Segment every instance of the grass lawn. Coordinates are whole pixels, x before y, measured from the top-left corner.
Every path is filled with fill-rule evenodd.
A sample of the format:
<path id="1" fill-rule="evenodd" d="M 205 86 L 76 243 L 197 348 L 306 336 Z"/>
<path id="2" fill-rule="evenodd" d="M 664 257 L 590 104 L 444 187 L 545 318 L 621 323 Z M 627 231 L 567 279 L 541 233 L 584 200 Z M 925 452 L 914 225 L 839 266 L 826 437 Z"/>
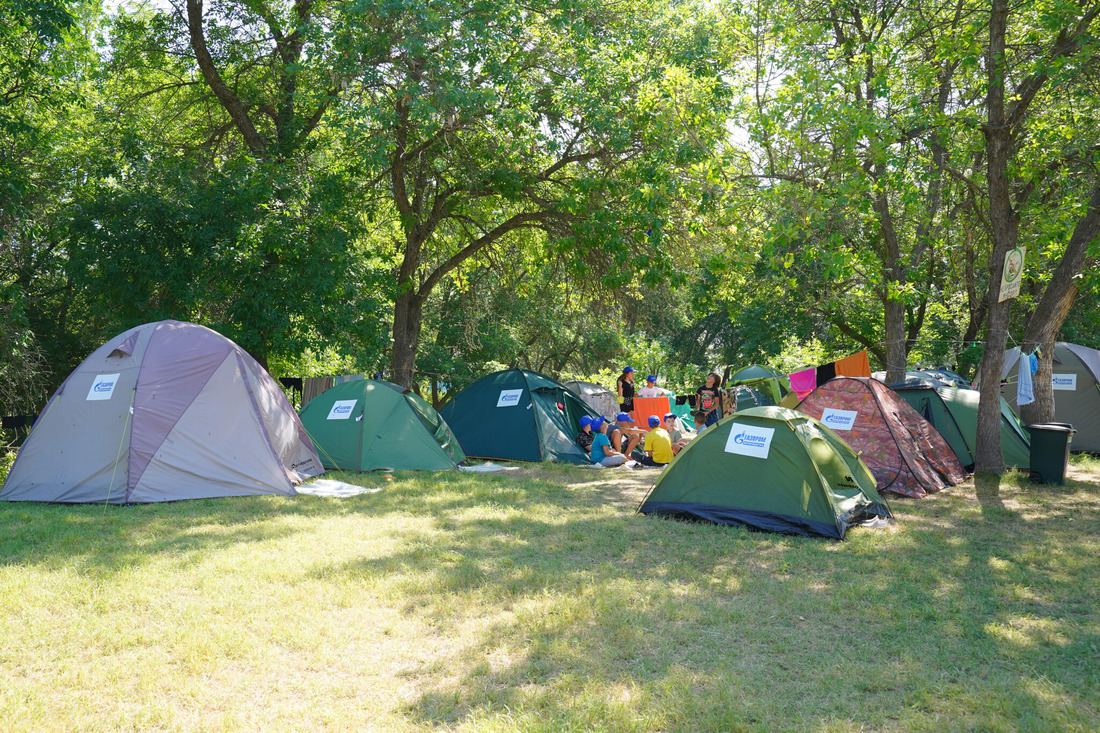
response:
<path id="1" fill-rule="evenodd" d="M 121 507 L 0 504 L 0 730 L 340 730 L 601 731 L 1100 730 L 1100 460 L 1075 457 L 1067 487 L 1029 485 L 1020 475 L 968 483 L 922 500 L 891 500 L 898 522 L 887 530 L 852 529 L 846 542 L 796 538 L 635 515 L 655 472 L 536 466 L 489 474 L 329 475 L 384 490 L 347 499 L 257 497 Z"/>

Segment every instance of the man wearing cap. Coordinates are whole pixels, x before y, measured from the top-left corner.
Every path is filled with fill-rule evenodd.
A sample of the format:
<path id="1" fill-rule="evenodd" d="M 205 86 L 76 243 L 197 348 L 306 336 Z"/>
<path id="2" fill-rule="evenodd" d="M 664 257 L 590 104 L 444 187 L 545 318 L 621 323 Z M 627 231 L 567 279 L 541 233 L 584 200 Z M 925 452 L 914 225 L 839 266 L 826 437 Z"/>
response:
<path id="1" fill-rule="evenodd" d="M 645 455 L 641 462 L 644 466 L 651 466 L 662 467 L 668 464 L 673 458 L 672 444 L 668 432 L 661 425 L 661 419 L 655 415 L 651 415 L 648 421 L 651 429 L 645 435 L 644 451 Z"/>
<path id="2" fill-rule="evenodd" d="M 657 377 L 654 375 L 648 375 L 646 378 L 646 385 L 639 390 L 639 396 L 644 398 L 663 397 L 663 390 L 662 390 L 656 386 Z"/>
<path id="3" fill-rule="evenodd" d="M 591 448 L 591 458 L 593 463 L 607 467 L 614 467 L 622 465 L 627 462 L 627 457 L 613 447 L 606 433 L 607 427 L 604 422 L 604 418 L 601 416 L 595 419 L 590 426 L 593 434 L 593 442 Z"/>
<path id="4" fill-rule="evenodd" d="M 635 426 L 633 418 L 626 412 L 620 412 L 616 417 L 616 429 L 622 434 L 622 451 L 626 456 L 631 456 L 636 447 L 640 444 L 645 432 L 639 428 Z"/>
<path id="5" fill-rule="evenodd" d="M 577 444 L 591 457 L 591 448 L 594 438 L 591 428 L 594 419 L 586 414 L 580 418 L 578 422 L 580 429 L 577 435 L 576 440 Z M 601 417 L 601 423 L 603 418 Z"/>

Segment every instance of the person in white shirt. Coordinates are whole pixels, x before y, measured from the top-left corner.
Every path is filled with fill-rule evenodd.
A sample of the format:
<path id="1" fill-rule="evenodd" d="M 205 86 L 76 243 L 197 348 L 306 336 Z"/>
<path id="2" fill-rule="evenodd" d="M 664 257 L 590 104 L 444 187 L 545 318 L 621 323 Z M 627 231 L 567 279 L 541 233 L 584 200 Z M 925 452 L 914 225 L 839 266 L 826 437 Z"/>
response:
<path id="1" fill-rule="evenodd" d="M 656 386 L 657 377 L 654 375 L 648 375 L 646 378 L 646 384 L 639 391 L 639 396 L 645 398 L 660 397 L 664 395 L 664 391 Z"/>

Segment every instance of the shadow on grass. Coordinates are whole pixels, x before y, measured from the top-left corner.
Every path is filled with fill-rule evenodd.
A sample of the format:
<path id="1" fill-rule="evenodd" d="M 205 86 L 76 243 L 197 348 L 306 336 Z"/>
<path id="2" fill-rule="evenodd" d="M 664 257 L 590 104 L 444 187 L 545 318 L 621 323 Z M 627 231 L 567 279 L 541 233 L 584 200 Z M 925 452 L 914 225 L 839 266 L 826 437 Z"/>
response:
<path id="1" fill-rule="evenodd" d="M 636 515 L 630 507 L 638 488 L 620 494 L 604 474 L 554 469 L 538 475 L 400 474 L 379 493 L 345 499 L 254 497 L 120 508 L 0 504 L 0 525 L 12 530 L 0 544 L 0 564 L 54 563 L 77 555 L 107 571 L 170 556 L 293 536 L 311 523 L 344 518 L 424 518 L 426 527 L 395 537 L 383 557 L 340 558 L 301 571 L 311 582 L 336 576 L 384 586 L 404 614 L 424 619 L 447 641 L 445 657 L 410 662 L 404 674 L 418 681 L 415 696 L 401 711 L 415 726 L 452 726 L 498 720 L 503 727 L 537 729 L 708 729 L 933 728 L 946 719 L 953 728 L 1096 728 L 1100 722 L 1096 624 L 1100 493 L 1095 483 L 1059 491 L 980 481 L 923 500 L 891 502 L 907 520 L 889 531 L 854 530 L 844 544 Z M 385 479 L 368 474 L 336 477 L 375 487 Z"/>
<path id="2" fill-rule="evenodd" d="M 927 728 L 946 718 L 966 727 L 1018 725 L 1089 727 L 1098 721 L 1096 625 L 1074 617 L 1095 602 L 1099 565 L 1089 549 L 1097 521 L 1067 531 L 1065 511 L 1029 521 L 1007 507 L 999 482 L 976 482 L 977 511 L 946 525 L 935 523 L 883 535 L 861 530 L 846 544 L 752 533 L 744 530 L 640 517 L 619 524 L 616 537 L 594 520 L 551 526 L 518 517 L 500 521 L 456 522 L 449 540 L 459 562 L 435 564 L 421 552 L 349 565 L 346 572 L 399 573 L 422 578 L 407 589 L 424 601 L 441 589 L 447 601 L 429 610 L 438 624 L 458 623 L 447 604 L 465 593 L 522 608 L 535 588 L 558 613 L 527 607 L 517 618 L 498 623 L 466 647 L 450 667 L 460 678 L 424 692 L 406 712 L 417 724 L 452 725 L 486 718 L 493 711 L 538 711 L 538 718 L 569 728 L 811 728 L 827 718 L 855 728 L 864 724 Z M 966 514 L 964 491 L 939 508 Z M 644 706 L 607 704 L 616 694 L 648 701 Z M 1031 498 L 1015 486 L 1005 488 L 1015 503 Z M 486 664 L 490 651 L 508 662 Z M 914 504 L 906 509 L 919 514 L 927 504 Z"/>

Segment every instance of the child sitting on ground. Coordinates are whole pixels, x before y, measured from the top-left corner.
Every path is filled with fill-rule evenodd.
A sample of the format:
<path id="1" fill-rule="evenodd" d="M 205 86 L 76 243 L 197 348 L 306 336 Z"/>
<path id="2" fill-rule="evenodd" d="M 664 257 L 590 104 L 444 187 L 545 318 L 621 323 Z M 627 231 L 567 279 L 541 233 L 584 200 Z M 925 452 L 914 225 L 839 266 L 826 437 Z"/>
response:
<path id="1" fill-rule="evenodd" d="M 668 432 L 661 427 L 661 419 L 655 415 L 650 415 L 649 420 L 650 431 L 645 434 L 644 450 L 645 454 L 640 463 L 646 466 L 662 467 L 668 464 L 673 459 L 672 444 Z"/>

